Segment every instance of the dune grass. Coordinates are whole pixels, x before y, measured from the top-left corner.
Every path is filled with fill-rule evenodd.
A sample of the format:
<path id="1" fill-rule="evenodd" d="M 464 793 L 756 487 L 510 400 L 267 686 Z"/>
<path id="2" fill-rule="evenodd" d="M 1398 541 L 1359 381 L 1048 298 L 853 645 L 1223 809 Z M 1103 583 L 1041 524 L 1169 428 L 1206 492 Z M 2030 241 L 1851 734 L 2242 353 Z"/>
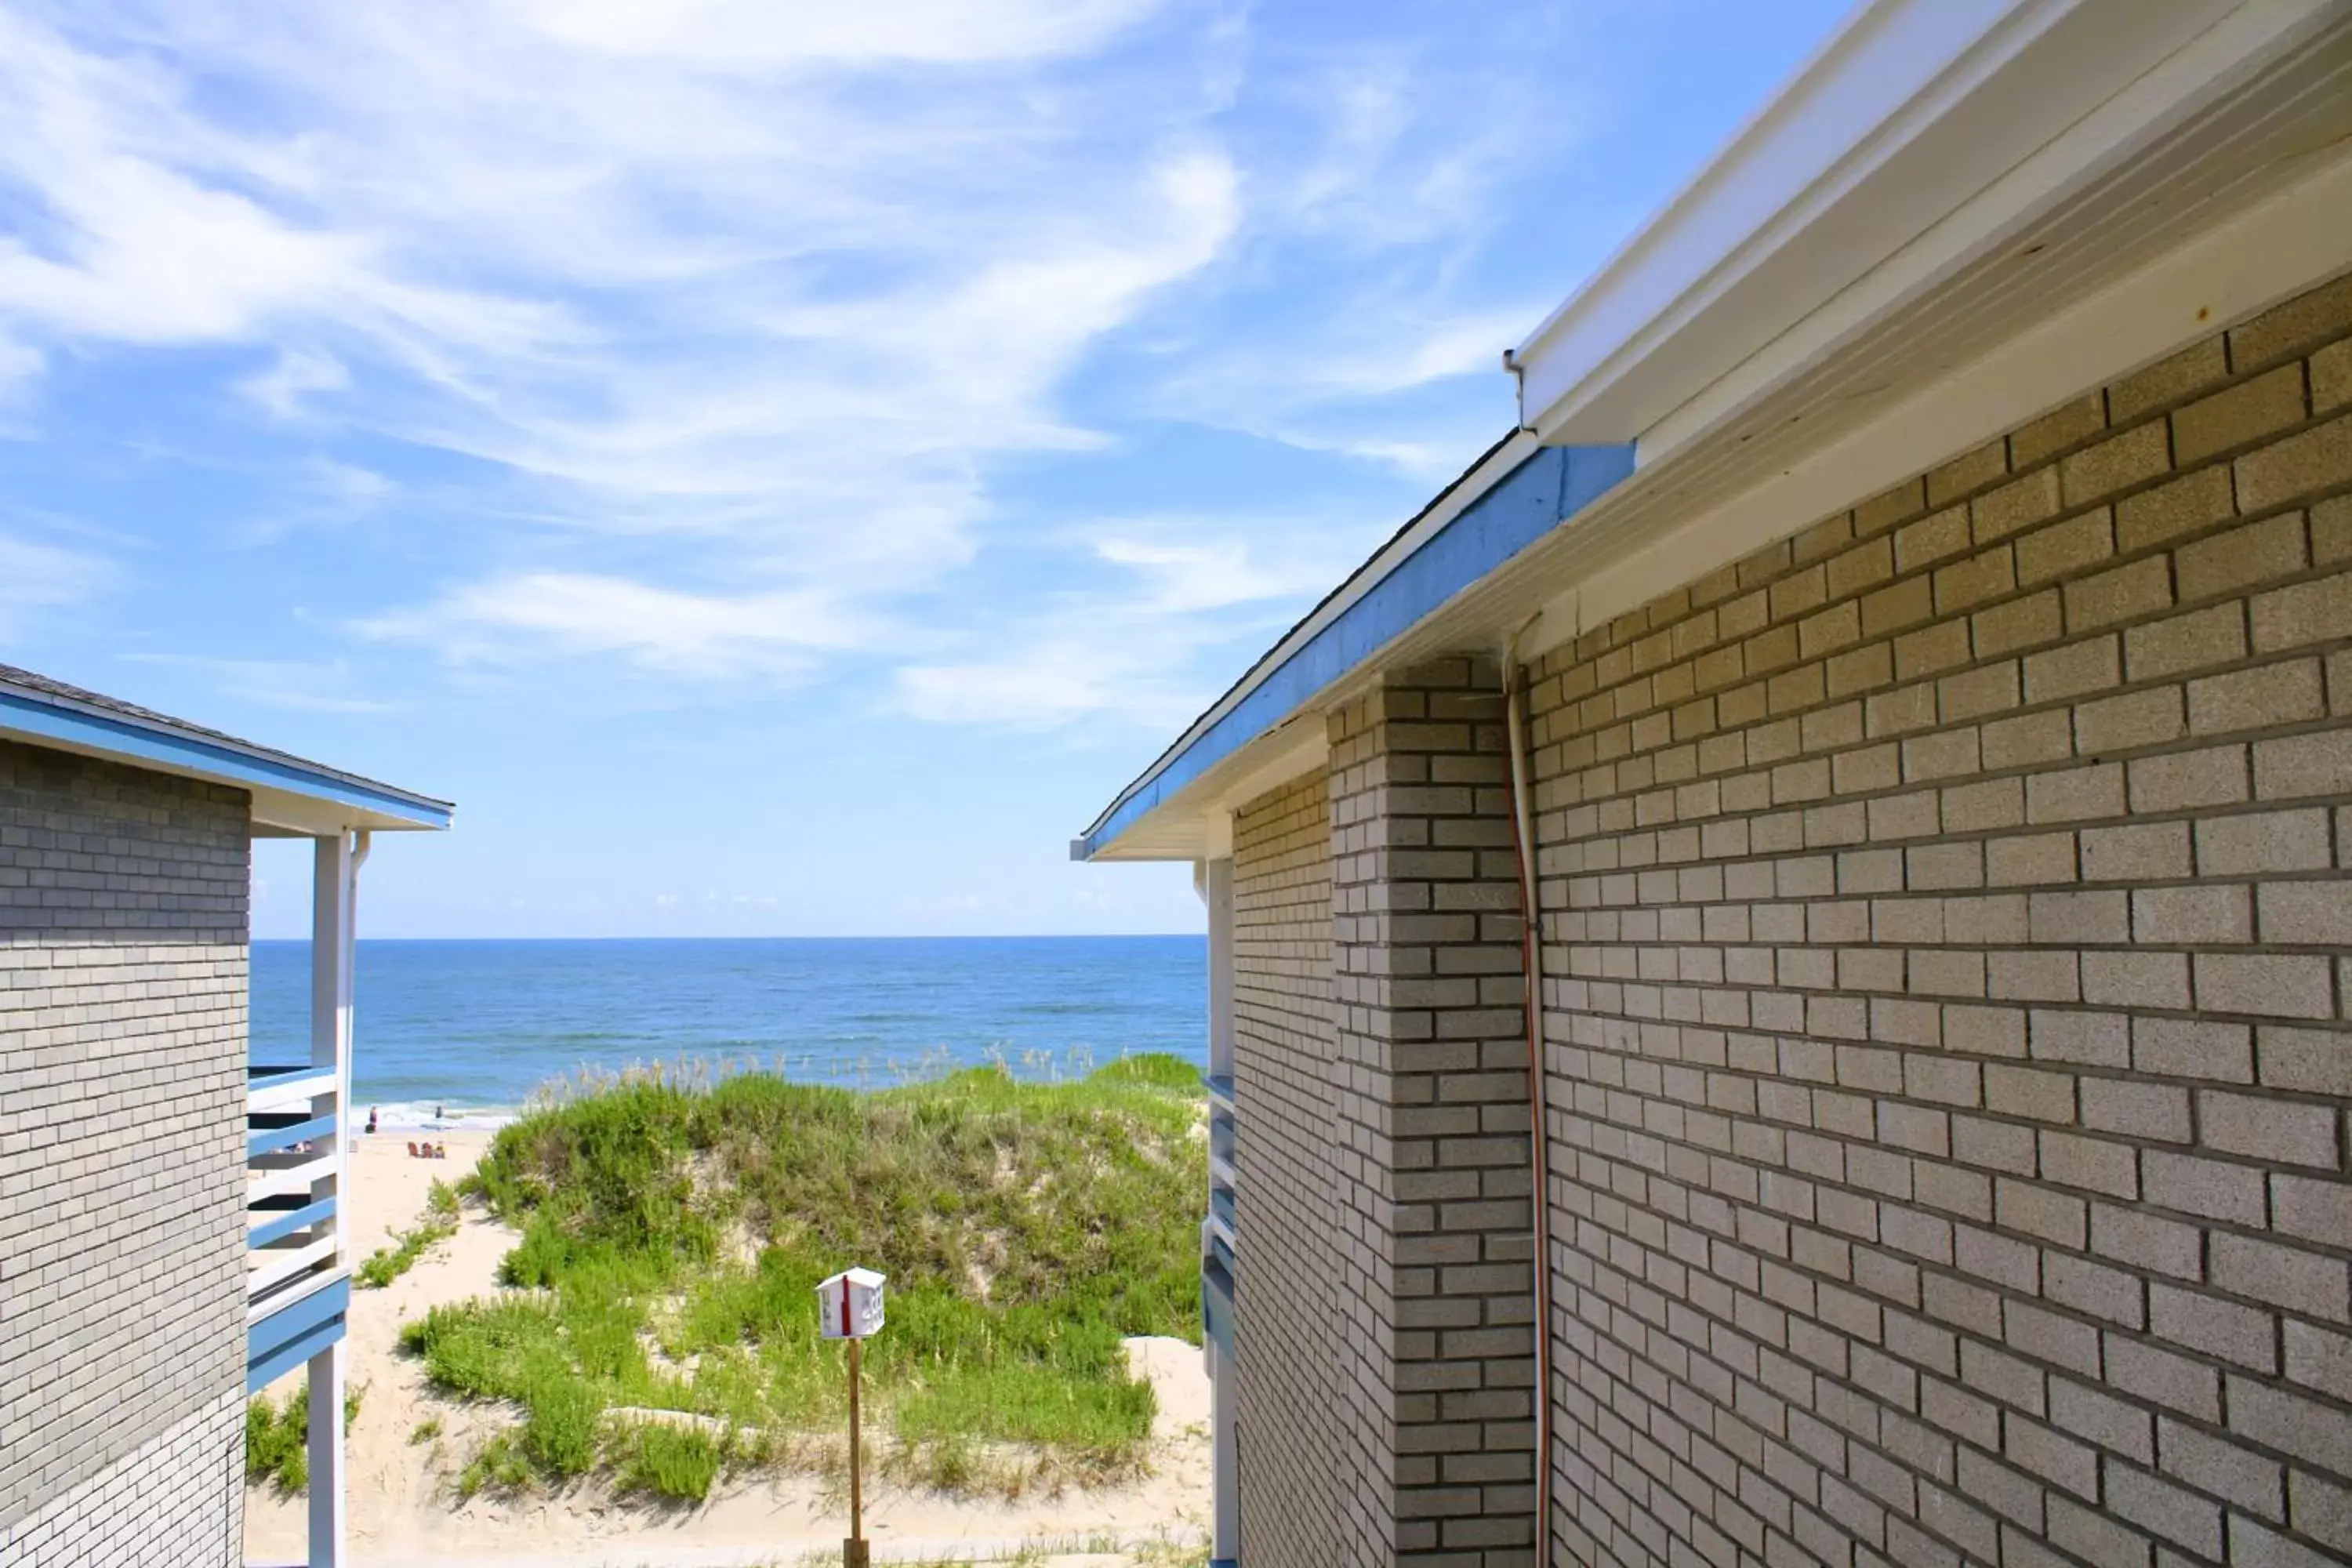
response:
<path id="1" fill-rule="evenodd" d="M 414 1226 L 393 1235 L 393 1245 L 374 1251 L 355 1270 L 356 1284 L 362 1288 L 382 1289 L 410 1269 L 430 1247 L 457 1234 L 459 1215 L 459 1197 L 456 1188 L 436 1177 L 430 1184 L 426 1208 Z"/>
<path id="2" fill-rule="evenodd" d="M 307 1383 L 288 1394 L 282 1404 L 272 1401 L 266 1392 L 250 1399 L 247 1405 L 246 1465 L 247 1483 L 270 1482 L 281 1495 L 300 1495 L 307 1490 L 307 1460 L 309 1390 Z M 347 1432 L 359 1413 L 363 1390 L 356 1385 L 346 1387 L 342 1409 L 343 1427 Z"/>
<path id="3" fill-rule="evenodd" d="M 459 1487 L 513 1489 L 603 1472 L 622 1490 L 698 1500 L 727 1468 L 782 1463 L 831 1469 L 846 1455 L 843 1348 L 819 1339 L 814 1288 L 822 1277 L 856 1262 L 890 1276 L 887 1327 L 866 1353 L 869 1452 L 888 1474 L 952 1491 L 1001 1493 L 1131 1475 L 1142 1458 L 1155 1407 L 1150 1385 L 1129 1378 L 1120 1339 L 1143 1332 L 1198 1337 L 1197 1228 L 1204 1156 L 1196 1071 L 1172 1057 L 1123 1058 L 1070 1084 L 1024 1083 L 993 1068 L 866 1094 L 748 1074 L 697 1087 L 638 1079 L 541 1110 L 499 1133 L 472 1183 L 523 1237 L 503 1264 L 506 1282 L 527 1290 L 432 1310 L 403 1333 L 442 1393 L 511 1404 L 521 1420 L 477 1453 Z"/>

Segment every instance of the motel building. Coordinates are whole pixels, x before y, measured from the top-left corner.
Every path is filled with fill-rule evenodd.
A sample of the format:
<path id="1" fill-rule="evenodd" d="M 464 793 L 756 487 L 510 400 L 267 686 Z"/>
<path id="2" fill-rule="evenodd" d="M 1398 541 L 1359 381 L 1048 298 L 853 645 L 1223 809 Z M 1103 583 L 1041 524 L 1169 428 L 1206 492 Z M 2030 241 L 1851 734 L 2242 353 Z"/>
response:
<path id="1" fill-rule="evenodd" d="M 1203 1280 L 1217 1437 L 1215 1557 L 1250 1568 L 1347 1568 L 1401 1561 L 1679 1568 L 2317 1568 L 2352 1553 L 2352 4 L 2316 0 L 1873 0 L 1598 272 L 1508 354 L 1520 419 L 1172 742 L 1076 844 L 1084 860 L 1191 860 L 1210 911 L 1212 1145 Z"/>
<path id="2" fill-rule="evenodd" d="M 359 871 L 376 833 L 447 828 L 450 805 L 0 666 L 0 1564 L 9 1568 L 213 1568 L 242 1563 L 246 1399 L 282 1374 L 308 1366 L 310 1568 L 344 1563 L 341 1404 L 350 1271 L 337 1208 L 347 1170 L 354 916 Z M 257 1064 L 248 1058 L 247 998 L 251 845 L 258 837 L 309 837 L 314 847 L 310 1049 L 303 1059 Z"/>

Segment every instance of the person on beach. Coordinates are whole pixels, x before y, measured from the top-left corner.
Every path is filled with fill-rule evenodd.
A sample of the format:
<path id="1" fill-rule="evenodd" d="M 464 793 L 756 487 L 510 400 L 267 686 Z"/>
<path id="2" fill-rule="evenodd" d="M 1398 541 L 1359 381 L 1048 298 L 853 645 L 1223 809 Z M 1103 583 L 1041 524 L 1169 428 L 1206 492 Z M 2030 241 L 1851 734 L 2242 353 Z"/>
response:
<path id="1" fill-rule="evenodd" d="M 378 1132 L 378 1111 L 376 1107 L 372 1106 L 369 1111 L 364 1131 L 371 1136 Z"/>

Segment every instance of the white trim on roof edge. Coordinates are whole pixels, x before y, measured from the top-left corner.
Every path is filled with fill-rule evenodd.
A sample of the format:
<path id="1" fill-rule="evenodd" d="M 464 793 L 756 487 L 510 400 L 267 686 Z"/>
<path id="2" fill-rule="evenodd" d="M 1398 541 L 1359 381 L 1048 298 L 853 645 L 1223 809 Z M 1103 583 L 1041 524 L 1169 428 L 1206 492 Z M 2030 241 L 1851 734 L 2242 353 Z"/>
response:
<path id="1" fill-rule="evenodd" d="M 1680 585 L 1696 575 L 1914 478 L 1954 453 L 1981 445 L 2093 388 L 2118 379 L 2352 267 L 2352 149 L 2346 149 L 2286 189 L 1927 386 L 1793 466 L 1604 564 L 1549 604 L 1525 647 L 1530 658 Z"/>
<path id="2" fill-rule="evenodd" d="M 1708 432 L 1724 427 L 1802 369 L 1834 355 L 1872 324 L 1935 289 L 1969 262 L 2034 240 L 2037 225 L 2067 195 L 2117 166 L 2223 98 L 2261 63 L 2275 58 L 2314 30 L 2329 8 L 2324 0 L 2266 0 L 2232 12 L 2129 80 L 2126 85 L 1863 274 L 1836 296 L 1658 420 L 1642 437 L 1643 462 L 1666 461 Z"/>
<path id="3" fill-rule="evenodd" d="M 1864 325 L 2003 243 L 2066 188 L 2122 159 L 2225 90 L 2250 63 L 2275 57 L 2335 11 L 2330 0 L 1883 0 L 1861 9 L 1701 174 L 1508 357 L 1520 380 L 1522 424 L 1552 441 L 1642 440 L 1644 463 L 1658 462 L 1796 366 L 1816 361 Z M 1703 392 L 1705 409 L 1675 416 Z M 1769 347 L 1764 365 L 1741 364 Z"/>

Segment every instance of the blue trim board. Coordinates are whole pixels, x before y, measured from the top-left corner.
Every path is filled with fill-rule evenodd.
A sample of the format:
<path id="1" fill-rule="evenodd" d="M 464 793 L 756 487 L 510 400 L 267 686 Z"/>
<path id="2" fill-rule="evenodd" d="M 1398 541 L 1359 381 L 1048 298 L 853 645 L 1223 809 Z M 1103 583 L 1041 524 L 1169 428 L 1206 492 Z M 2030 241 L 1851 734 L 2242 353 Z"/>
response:
<path id="1" fill-rule="evenodd" d="M 351 1291 L 349 1279 L 340 1279 L 252 1323 L 248 1329 L 248 1393 L 255 1392 L 290 1368 L 343 1337 Z"/>
<path id="2" fill-rule="evenodd" d="M 447 828 L 452 821 L 452 807 L 341 776 L 189 735 L 162 731 L 0 690 L 0 723 L 12 730 L 174 770 L 186 770 L 245 784 L 285 790 L 295 795 L 376 811 L 428 827 Z"/>
<path id="3" fill-rule="evenodd" d="M 254 1128 L 249 1131 L 247 1158 L 252 1159 L 271 1152 L 289 1148 L 298 1143 L 330 1137 L 336 1131 L 337 1118 L 332 1114 L 275 1126 Z"/>
<path id="4" fill-rule="evenodd" d="M 1229 1356 L 1234 1352 L 1234 1287 L 1231 1276 L 1214 1261 L 1203 1266 L 1202 1293 L 1204 1332 Z"/>
<path id="5" fill-rule="evenodd" d="M 1289 657 L 1190 745 L 1116 804 L 1078 843 L 1078 858 L 1087 859 L 1216 764 L 1283 721 L 1318 693 L 1355 671 L 1405 632 L 1633 474 L 1635 447 L 1627 444 L 1540 447 L 1475 500 Z"/>
<path id="6" fill-rule="evenodd" d="M 271 1382 L 345 1337 L 345 1321 L 339 1316 L 266 1353 L 260 1360 L 249 1360 L 247 1379 L 247 1395 L 257 1394 Z"/>
<path id="7" fill-rule="evenodd" d="M 336 1199 L 331 1196 L 278 1213 L 266 1224 L 248 1230 L 248 1249 L 265 1247 L 286 1237 L 308 1228 L 333 1215 L 337 1207 Z"/>

